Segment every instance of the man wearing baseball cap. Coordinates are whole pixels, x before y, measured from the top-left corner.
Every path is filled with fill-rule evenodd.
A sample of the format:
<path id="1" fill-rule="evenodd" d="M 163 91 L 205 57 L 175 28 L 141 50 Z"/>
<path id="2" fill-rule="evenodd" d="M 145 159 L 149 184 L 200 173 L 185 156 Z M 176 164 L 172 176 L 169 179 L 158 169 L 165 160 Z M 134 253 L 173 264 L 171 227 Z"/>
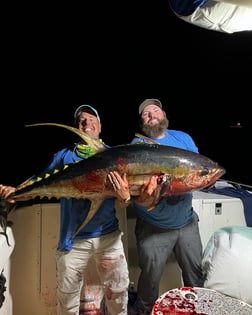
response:
<path id="1" fill-rule="evenodd" d="M 82 283 L 85 285 L 87 280 L 85 275 L 91 276 L 98 273 L 99 280 L 103 287 L 107 314 L 112 315 L 127 315 L 128 292 L 129 278 L 128 268 L 122 240 L 122 234 L 119 228 L 119 223 L 114 209 L 121 208 L 125 209 L 130 200 L 129 186 L 126 177 L 118 177 L 117 186 L 115 190 L 117 197 L 106 199 L 91 220 L 76 234 L 79 228 L 90 210 L 91 204 L 88 199 L 60 198 L 60 233 L 56 253 L 56 268 L 57 290 L 57 314 L 61 315 L 80 314 L 78 313 L 86 314 L 84 311 L 80 313 L 80 301 L 86 297 L 81 297 Z M 89 145 L 79 142 L 68 148 L 64 148 L 55 153 L 45 170 L 38 175 L 43 178 L 57 169 L 61 170 L 67 164 L 76 163 L 90 157 L 95 153 Z M 74 123 L 76 128 L 86 133 L 95 139 L 103 143 L 105 147 L 110 148 L 100 140 L 101 126 L 100 117 L 97 110 L 93 106 L 84 104 L 78 107 L 74 113 Z M 9 186 L 0 185 L 0 198 L 5 199 L 16 188 Z M 95 301 L 89 301 L 88 306 L 92 308 L 93 314 L 100 314 L 100 307 L 96 308 Z M 87 311 L 85 304 L 83 308 Z M 33 179 L 36 180 L 37 176 Z"/>
<path id="2" fill-rule="evenodd" d="M 146 106 L 150 105 L 152 105 L 150 104 L 155 105 L 161 108 L 162 110 L 162 105 L 160 101 L 157 99 L 147 99 L 145 100 L 140 104 L 139 109 L 139 115 L 141 115 Z"/>
<path id="3" fill-rule="evenodd" d="M 159 295 L 159 287 L 161 278 L 168 259 L 172 253 L 174 253 L 182 272 L 184 286 L 197 287 L 203 287 L 203 276 L 201 267 L 202 253 L 202 246 L 199 231 L 197 213 L 193 210 L 192 203 L 192 194 L 190 193 L 179 196 L 170 196 L 162 198 L 158 204 L 150 211 L 147 209 L 154 204 L 155 196 L 155 190 L 157 187 L 157 179 L 153 176 L 146 188 L 142 191 L 140 196 L 132 198 L 132 205 L 137 215 L 135 230 L 137 245 L 139 267 L 141 271 L 138 279 L 136 308 L 139 315 L 146 315 L 151 314 L 153 306 Z M 140 118 L 139 125 L 141 132 L 145 137 L 135 137 L 131 143 L 149 142 L 148 137 L 161 145 L 171 146 L 197 152 L 199 151 L 190 135 L 182 131 L 168 129 L 169 121 L 163 108 L 161 101 L 157 99 L 145 99 L 139 106 L 138 111 Z"/>
<path id="4" fill-rule="evenodd" d="M 77 122 L 79 115 L 83 112 L 87 112 L 94 116 L 96 116 L 96 117 L 100 123 L 100 118 L 98 112 L 95 108 L 90 105 L 83 104 L 85 105 L 80 105 L 76 110 L 74 114 L 75 123 L 76 122 Z"/>

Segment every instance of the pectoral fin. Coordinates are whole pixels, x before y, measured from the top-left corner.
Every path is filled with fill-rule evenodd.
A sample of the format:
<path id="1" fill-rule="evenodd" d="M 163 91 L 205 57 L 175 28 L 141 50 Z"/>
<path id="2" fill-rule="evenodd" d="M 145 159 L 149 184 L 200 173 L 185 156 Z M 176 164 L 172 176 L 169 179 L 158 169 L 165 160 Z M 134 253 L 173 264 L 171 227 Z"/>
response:
<path id="1" fill-rule="evenodd" d="M 153 202 L 148 209 L 148 211 L 150 211 L 154 209 L 160 202 L 163 198 L 163 194 L 165 193 L 169 186 L 171 181 L 171 177 L 167 174 L 163 174 L 165 175 L 159 176 L 158 181 L 158 185 L 154 193 L 155 197 Z"/>

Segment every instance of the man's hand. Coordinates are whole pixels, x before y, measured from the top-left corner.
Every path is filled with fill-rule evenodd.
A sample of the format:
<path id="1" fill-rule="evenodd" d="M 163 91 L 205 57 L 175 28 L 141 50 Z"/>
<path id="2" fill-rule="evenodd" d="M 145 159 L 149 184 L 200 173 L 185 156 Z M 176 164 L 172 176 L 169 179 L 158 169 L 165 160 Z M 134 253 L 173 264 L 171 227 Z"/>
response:
<path id="1" fill-rule="evenodd" d="M 10 194 L 16 191 L 16 188 L 15 187 L 2 185 L 0 183 L 0 199 L 4 199 L 3 200 L 7 199 L 9 195 L 12 195 Z M 15 200 L 13 199 L 8 200 L 9 203 L 15 203 Z"/>
<path id="2" fill-rule="evenodd" d="M 117 199 L 120 204 L 119 206 L 122 207 L 129 205 L 130 201 L 130 195 L 129 186 L 126 173 L 125 172 L 122 176 L 116 171 L 111 171 L 108 175 L 109 180 L 111 183 L 115 191 Z"/>
<path id="3" fill-rule="evenodd" d="M 158 198 L 160 190 L 159 188 L 158 190 L 158 176 L 154 175 L 150 178 L 150 181 L 142 185 L 139 196 L 135 198 L 135 201 L 140 204 L 148 207 L 153 205 Z"/>

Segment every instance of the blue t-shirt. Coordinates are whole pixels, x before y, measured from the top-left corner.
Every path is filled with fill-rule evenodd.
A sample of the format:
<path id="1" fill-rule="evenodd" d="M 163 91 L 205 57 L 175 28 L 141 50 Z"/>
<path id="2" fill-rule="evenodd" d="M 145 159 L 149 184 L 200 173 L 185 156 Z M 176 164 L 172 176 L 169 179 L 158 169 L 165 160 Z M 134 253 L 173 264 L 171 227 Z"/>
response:
<path id="1" fill-rule="evenodd" d="M 180 228 L 188 224 L 194 217 L 195 213 L 192 207 L 192 194 L 190 193 L 177 196 L 168 196 L 163 198 L 155 208 L 149 211 L 147 207 L 142 206 L 136 203 L 133 198 L 132 203 L 137 215 L 149 223 L 161 228 L 165 228 L 174 229 Z M 171 130 L 167 129 L 164 137 L 160 139 L 151 138 L 161 145 L 165 145 L 179 148 L 191 151 L 198 153 L 198 149 L 190 135 L 184 132 L 175 130 Z M 139 137 L 135 137 L 131 142 L 134 143 L 144 142 L 148 143 L 148 140 Z"/>
<path id="2" fill-rule="evenodd" d="M 174 12 L 180 15 L 185 16 L 191 15 L 198 7 L 200 7 L 205 4 L 208 0 L 168 0 L 171 8 Z"/>
<path id="3" fill-rule="evenodd" d="M 72 236 L 84 220 L 87 215 L 90 208 L 90 201 L 87 199 L 81 199 L 69 198 L 71 199 L 61 198 L 60 201 L 60 235 L 57 249 L 61 251 L 68 251 L 72 249 Z M 74 237 L 74 240 L 92 238 L 107 234 L 117 230 L 119 227 L 118 220 L 115 213 L 115 198 L 109 198 L 104 201 L 97 212 L 87 225 L 83 227 L 81 231 Z M 43 177 L 43 175 L 47 173 L 51 174 L 54 169 L 63 169 L 64 165 L 75 163 L 78 161 L 83 160 L 75 153 L 75 149 L 78 144 L 77 144 L 72 148 L 65 148 L 54 154 L 53 158 L 43 172 L 39 176 Z"/>

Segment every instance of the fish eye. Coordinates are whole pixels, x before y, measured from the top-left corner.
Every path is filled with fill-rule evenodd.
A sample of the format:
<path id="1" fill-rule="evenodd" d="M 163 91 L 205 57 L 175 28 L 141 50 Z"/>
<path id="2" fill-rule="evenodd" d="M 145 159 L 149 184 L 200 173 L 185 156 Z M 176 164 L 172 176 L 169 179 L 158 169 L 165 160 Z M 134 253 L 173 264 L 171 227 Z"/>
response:
<path id="1" fill-rule="evenodd" d="M 205 176 L 209 174 L 209 169 L 208 168 L 204 168 L 201 172 L 201 176 Z"/>

